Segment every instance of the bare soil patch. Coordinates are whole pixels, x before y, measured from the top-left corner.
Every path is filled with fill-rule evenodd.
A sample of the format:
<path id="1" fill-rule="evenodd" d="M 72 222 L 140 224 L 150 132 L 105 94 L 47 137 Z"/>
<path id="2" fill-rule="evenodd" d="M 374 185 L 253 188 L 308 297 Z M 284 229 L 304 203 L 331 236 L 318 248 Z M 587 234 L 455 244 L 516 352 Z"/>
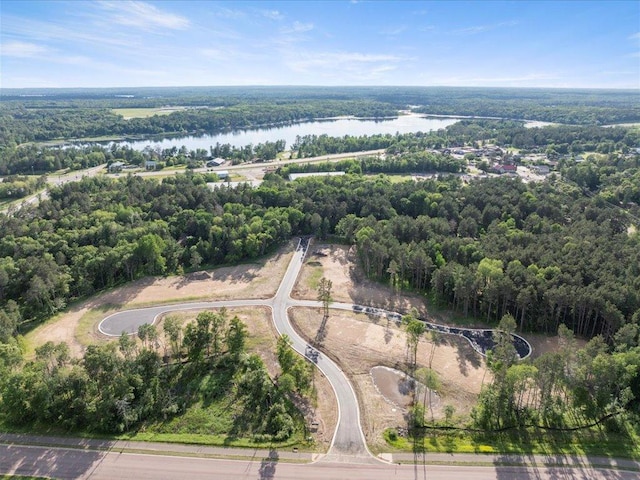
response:
<path id="1" fill-rule="evenodd" d="M 343 245 L 319 244 L 312 243 L 309 250 L 297 283 L 292 293 L 293 298 L 313 300 L 317 299 L 317 283 L 322 276 L 332 281 L 332 296 L 334 301 L 358 304 L 380 308 L 401 313 L 407 313 L 413 308 L 417 309 L 421 316 L 427 317 L 427 307 L 424 297 L 394 291 L 390 288 L 367 279 L 357 261 L 355 248 Z"/>
<path id="2" fill-rule="evenodd" d="M 431 392 L 422 384 L 402 371 L 382 366 L 377 366 L 372 368 L 370 372 L 374 385 L 379 392 L 387 401 L 393 405 L 406 410 L 410 407 L 415 398 L 419 399 L 431 397 L 431 407 L 436 408 L 440 405 L 439 397 L 436 392 Z"/>
<path id="3" fill-rule="evenodd" d="M 542 334 L 526 334 L 526 338 L 532 348 L 531 360 L 534 360 L 542 355 L 546 353 L 555 352 L 560 351 L 559 336 L 549 336 Z M 576 344 L 578 348 L 582 348 L 586 345 L 587 341 L 582 339 L 576 339 Z"/>
<path id="4" fill-rule="evenodd" d="M 27 341 L 32 351 L 38 346 L 48 341 L 65 342 L 69 345 L 72 356 L 77 357 L 82 355 L 87 344 L 106 340 L 97 332 L 97 323 L 78 331 L 78 327 L 83 317 L 97 309 L 101 309 L 102 316 L 96 316 L 96 323 L 113 311 L 179 301 L 243 299 L 254 298 L 268 298 L 275 295 L 281 279 L 288 265 L 294 246 L 292 242 L 281 249 L 273 256 L 259 262 L 192 273 L 183 276 L 147 277 L 103 293 L 81 302 L 53 318 L 27 335 Z M 105 313 L 107 305 L 113 306 L 113 310 Z"/>
<path id="5" fill-rule="evenodd" d="M 326 323 L 323 341 L 317 348 L 337 362 L 348 376 L 356 391 L 360 405 L 362 426 L 368 443 L 373 450 L 384 449 L 383 430 L 392 427 L 407 427 L 406 409 L 400 408 L 388 402 L 375 386 L 370 373 L 372 367 L 383 366 L 407 371 L 407 356 L 406 337 L 404 331 L 393 322 L 347 311 L 332 310 Z M 428 359 L 432 348 L 435 348 L 431 367 L 438 375 L 442 387 L 437 392 L 441 399 L 440 407 L 434 409 L 434 418 L 443 417 L 442 407 L 449 404 L 455 407 L 457 415 L 468 413 L 475 402 L 483 381 L 490 381 L 490 376 L 486 371 L 484 360 L 465 340 L 458 337 L 443 335 L 434 343 L 429 336 L 420 341 L 418 348 L 418 367 L 428 367 Z M 295 308 L 290 311 L 293 324 L 300 334 L 310 341 L 315 338 L 323 320 L 322 308 Z"/>

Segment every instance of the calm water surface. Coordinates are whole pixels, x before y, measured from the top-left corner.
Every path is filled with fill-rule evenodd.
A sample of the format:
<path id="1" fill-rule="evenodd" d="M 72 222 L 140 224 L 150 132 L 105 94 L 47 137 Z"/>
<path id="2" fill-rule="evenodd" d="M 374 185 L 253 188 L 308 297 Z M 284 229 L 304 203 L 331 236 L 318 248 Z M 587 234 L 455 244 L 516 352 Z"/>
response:
<path id="1" fill-rule="evenodd" d="M 137 150 L 142 150 L 147 147 L 164 149 L 185 146 L 190 150 L 201 148 L 207 150 L 218 143 L 231 145 L 237 147 L 269 141 L 285 140 L 287 148 L 294 142 L 297 136 L 326 134 L 331 137 L 354 136 L 419 132 L 426 132 L 441 129 L 459 120 L 450 118 L 429 118 L 416 115 L 407 115 L 387 120 L 361 120 L 350 118 L 342 118 L 335 120 L 327 120 L 308 122 L 270 128 L 250 129 L 210 135 L 175 137 L 169 138 L 114 142 L 118 145 L 126 145 Z"/>

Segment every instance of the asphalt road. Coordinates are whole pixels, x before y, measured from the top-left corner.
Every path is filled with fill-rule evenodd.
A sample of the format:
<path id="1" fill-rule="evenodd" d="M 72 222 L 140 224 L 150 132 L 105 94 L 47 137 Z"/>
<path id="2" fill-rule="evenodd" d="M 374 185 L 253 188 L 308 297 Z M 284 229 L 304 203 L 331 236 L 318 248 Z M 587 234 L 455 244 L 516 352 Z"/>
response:
<path id="1" fill-rule="evenodd" d="M 271 308 L 274 324 L 280 334 L 287 334 L 292 342 L 292 347 L 303 356 L 310 357 L 331 383 L 336 395 L 339 411 L 338 423 L 329 454 L 331 459 L 340 460 L 346 458 L 377 462 L 367 449 L 365 439 L 360 427 L 360 417 L 357 399 L 354 391 L 346 376 L 333 361 L 314 349 L 294 330 L 289 321 L 287 310 L 301 303 L 305 305 L 310 303 L 293 300 L 290 295 L 301 268 L 309 241 L 301 239 L 274 297 L 267 300 L 240 300 L 186 303 L 123 311 L 107 316 L 99 325 L 99 329 L 104 335 L 119 336 L 122 332 L 135 333 L 140 325 L 147 323 L 154 323 L 158 315 L 171 311 L 186 310 L 197 310 L 221 307 L 267 306 Z M 320 302 L 310 302 L 314 306 L 319 306 Z"/>
<path id="2" fill-rule="evenodd" d="M 184 303 L 128 310 L 112 314 L 101 321 L 98 327 L 100 332 L 109 336 L 120 336 L 123 332 L 129 334 L 137 333 L 138 327 L 144 324 L 153 324 L 159 315 L 173 311 L 198 310 L 226 307 L 265 306 L 270 307 L 273 300 L 248 299 L 246 300 L 234 300 Z"/>
<path id="3" fill-rule="evenodd" d="M 124 333 L 133 334 L 138 331 L 138 327 L 146 323 L 154 324 L 159 315 L 172 311 L 199 310 L 224 307 L 264 306 L 271 309 L 274 324 L 279 333 L 288 335 L 295 350 L 315 363 L 331 383 L 336 395 L 339 412 L 338 422 L 327 460 L 342 461 L 357 461 L 378 462 L 368 450 L 361 427 L 358 401 L 352 386 L 346 376 L 334 362 L 299 336 L 290 323 L 288 309 L 294 307 L 318 307 L 322 305 L 319 301 L 295 300 L 290 296 L 301 269 L 308 246 L 308 239 L 303 239 L 299 243 L 274 297 L 269 299 L 230 300 L 223 301 L 197 302 L 158 306 L 124 311 L 110 315 L 100 322 L 99 329 L 105 335 L 118 336 Z M 388 317 L 398 321 L 401 315 L 374 308 L 343 303 L 332 303 L 330 307 Z"/>
<path id="4" fill-rule="evenodd" d="M 0 471 L 13 475 L 34 475 L 62 480 L 115 480 L 119 479 L 160 480 L 186 479 L 193 480 L 228 479 L 333 480 L 389 480 L 457 480 L 467 478 L 478 480 L 578 480 L 638 480 L 638 472 L 584 468 L 576 469 L 568 467 L 525 467 L 489 465 L 483 466 L 437 465 L 427 465 L 421 462 L 412 465 L 327 463 L 295 464 L 282 462 L 276 457 L 251 460 L 230 460 L 129 453 L 15 445 L 0 445 Z"/>

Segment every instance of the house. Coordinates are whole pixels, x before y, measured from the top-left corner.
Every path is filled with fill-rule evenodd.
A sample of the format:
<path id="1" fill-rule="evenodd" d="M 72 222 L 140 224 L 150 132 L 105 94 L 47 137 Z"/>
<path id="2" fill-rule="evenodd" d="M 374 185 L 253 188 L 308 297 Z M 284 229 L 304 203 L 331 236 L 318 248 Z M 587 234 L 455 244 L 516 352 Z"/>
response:
<path id="1" fill-rule="evenodd" d="M 506 164 L 502 165 L 500 164 L 496 164 L 491 168 L 491 172 L 492 171 L 499 174 L 511 173 L 513 174 L 517 173 L 517 166 L 512 164 Z"/>
<path id="2" fill-rule="evenodd" d="M 157 169 L 157 161 L 147 160 L 145 162 L 145 169 L 148 171 Z"/>
<path id="3" fill-rule="evenodd" d="M 121 172 L 125 165 L 125 163 L 120 161 L 119 161 L 111 163 L 108 167 L 108 172 L 110 173 L 114 173 Z"/>
<path id="4" fill-rule="evenodd" d="M 226 160 L 222 158 L 219 157 L 208 160 L 206 163 L 206 167 L 218 167 L 224 164 Z"/>
<path id="5" fill-rule="evenodd" d="M 223 171 L 218 171 L 214 172 L 218 177 L 221 180 L 229 178 L 229 172 L 225 170 Z"/>

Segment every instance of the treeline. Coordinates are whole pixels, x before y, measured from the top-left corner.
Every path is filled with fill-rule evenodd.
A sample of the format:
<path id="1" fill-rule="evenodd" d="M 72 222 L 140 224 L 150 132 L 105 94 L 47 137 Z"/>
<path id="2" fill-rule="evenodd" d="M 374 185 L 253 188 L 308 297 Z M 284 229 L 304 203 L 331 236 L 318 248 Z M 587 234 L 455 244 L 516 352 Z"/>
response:
<path id="1" fill-rule="evenodd" d="M 330 154 L 356 152 L 370 150 L 386 149 L 397 140 L 398 135 L 384 134 L 356 136 L 345 135 L 344 137 L 330 137 L 325 134 L 320 135 L 311 135 L 297 136 L 296 140 L 291 146 L 291 150 L 295 153 L 297 158 L 304 158 Z"/>
<path id="2" fill-rule="evenodd" d="M 572 125 L 603 125 L 636 122 L 640 119 L 640 109 L 639 94 L 637 90 L 597 90 L 536 89 L 494 88 L 489 89 L 473 88 L 448 89 L 444 88 L 422 91 L 414 90 L 412 95 L 405 95 L 405 99 L 412 105 L 421 105 L 416 111 L 422 113 L 446 115 L 459 115 L 497 117 L 508 119 L 523 119 L 553 122 Z"/>
<path id="3" fill-rule="evenodd" d="M 464 120 L 434 132 L 419 132 L 407 134 L 333 137 L 310 135 L 297 138 L 291 147 L 292 151 L 298 158 L 328 154 L 380 149 L 385 149 L 388 154 L 393 154 L 465 146 L 475 146 L 479 148 L 486 143 L 495 144 L 504 148 L 519 148 L 524 152 L 536 150 L 552 158 L 568 154 L 575 155 L 584 153 L 627 154 L 640 147 L 640 130 L 622 127 L 609 128 L 592 126 L 525 128 L 521 122 L 488 120 Z M 75 170 L 98 165 L 105 162 L 122 160 L 134 165 L 142 165 L 145 160 L 157 160 L 167 165 L 188 164 L 204 160 L 209 156 L 225 158 L 235 164 L 255 160 L 272 160 L 287 146 L 283 140 L 236 147 L 229 144 L 216 144 L 207 149 L 188 150 L 185 146 L 179 148 L 134 150 L 128 146 L 115 144 L 109 147 L 97 145 L 62 148 L 50 148 L 28 145 L 0 149 L 0 175 L 53 172 L 63 168 Z"/>
<path id="4" fill-rule="evenodd" d="M 579 348 L 572 332 L 561 324 L 558 330 L 560 347 L 557 351 L 544 353 L 532 362 L 516 362 L 514 349 L 508 334 L 515 328 L 516 322 L 509 314 L 500 321 L 500 331 L 496 347 L 486 359 L 493 376 L 492 382 L 483 387 L 477 403 L 472 412 L 472 422 L 475 427 L 488 431 L 525 428 L 531 426 L 552 430 L 565 430 L 585 428 L 602 422 L 604 428 L 610 431 L 627 433 L 619 426 L 624 424 L 630 412 L 640 412 L 640 383 L 637 378 L 640 365 L 639 327 L 637 323 L 624 325 L 615 336 L 613 349 L 599 336 L 594 337 L 583 348 Z"/>
<path id="5" fill-rule="evenodd" d="M 3 321 L 14 330 L 17 323 L 45 318 L 64 307 L 69 301 L 142 276 L 177 272 L 189 268 L 233 262 L 262 255 L 296 234 L 328 235 L 335 232 L 356 244 L 367 275 L 382 281 L 394 281 L 398 286 L 433 293 L 462 312 L 496 320 L 511 312 L 522 330 L 554 332 L 562 322 L 578 334 L 589 337 L 602 333 L 609 341 L 620 327 L 638 316 L 640 284 L 638 236 L 627 232 L 631 218 L 599 197 L 585 197 L 580 189 L 564 183 L 523 184 L 516 179 L 493 179 L 464 186 L 456 179 L 393 184 L 384 178 L 369 180 L 356 176 L 314 178 L 288 183 L 275 174 L 259 188 L 244 187 L 209 190 L 202 174 L 170 177 L 159 183 L 132 176 L 116 181 L 98 177 L 52 189 L 50 198 L 36 207 L 25 207 L 11 217 L 0 217 L 0 300 Z"/>
<path id="6" fill-rule="evenodd" d="M 257 193 L 249 188 L 209 190 L 202 175 L 182 175 L 166 179 L 161 183 L 130 176 L 120 182 L 97 177 L 51 189 L 49 199 L 42 201 L 38 207 L 25 207 L 11 216 L 0 216 L 0 223 L 0 305 L 3 309 L 9 301 L 18 303 L 19 309 L 11 308 L 11 324 L 45 318 L 60 310 L 72 299 L 89 295 L 96 291 L 147 275 L 173 273 L 189 268 L 233 262 L 260 256 L 297 233 L 311 233 L 311 213 L 306 214 L 294 207 L 284 206 L 265 207 L 256 203 Z"/>
<path id="7" fill-rule="evenodd" d="M 295 354 L 284 337 L 278 341 L 278 357 L 281 374 L 273 381 L 261 358 L 246 352 L 247 328 L 237 316 L 230 319 L 224 309 L 219 312 L 204 311 L 184 327 L 176 317 L 166 317 L 161 332 L 154 326 L 146 324 L 139 327 L 137 339 L 123 333 L 118 341 L 89 346 L 81 359 L 71 359 L 67 345 L 48 342 L 37 348 L 35 358 L 20 368 L 19 354 L 2 355 L 0 365 L 0 399 L 3 420 L 16 426 L 45 425 L 71 431 L 84 431 L 114 434 L 135 430 L 146 423 L 170 420 L 198 404 L 208 405 L 224 400 L 224 418 L 208 429 L 207 434 L 246 436 L 258 441 L 284 441 L 300 429 L 301 415 L 292 401 L 310 392 L 312 371 L 309 364 Z M 13 347 L 7 344 L 5 352 Z"/>
<path id="8" fill-rule="evenodd" d="M 481 145 L 488 142 L 504 147 L 512 147 L 524 150 L 542 149 L 543 153 L 548 146 L 558 154 L 578 154 L 586 152 L 611 153 L 615 151 L 622 151 L 626 153 L 630 148 L 640 146 L 640 133 L 636 129 L 625 127 L 573 126 L 559 125 L 528 128 L 521 122 L 494 120 L 463 120 L 447 127 L 445 131 L 433 132 L 425 138 L 425 146 L 429 146 L 430 137 L 438 141 L 438 145 L 446 146 Z"/>
<path id="9" fill-rule="evenodd" d="M 462 159 L 456 159 L 448 155 L 436 154 L 422 151 L 421 152 L 401 154 L 390 156 L 369 156 L 358 159 L 350 159 L 331 162 L 289 164 L 279 167 L 275 173 L 285 178 L 292 173 L 328 172 L 337 171 L 344 171 L 348 173 L 364 174 L 385 173 L 429 173 L 436 172 L 457 173 L 464 172 L 467 163 Z"/>
<path id="10" fill-rule="evenodd" d="M 638 214 L 638 205 L 640 205 L 640 154 L 625 156 L 615 153 L 604 156 L 587 156 L 586 161 L 579 163 L 563 163 L 561 170 L 563 178 L 576 184 L 592 195 L 598 192 L 598 197 L 601 202 L 606 202 L 619 206 L 623 205 Z"/>
<path id="11" fill-rule="evenodd" d="M 46 177 L 37 177 L 39 178 L 20 176 L 9 176 L 0 180 L 0 200 L 13 199 L 17 199 L 25 197 L 45 187 L 46 183 Z"/>
<path id="12" fill-rule="evenodd" d="M 375 118 L 397 115 L 397 109 L 390 105 L 372 101 L 348 100 L 341 101 L 331 100 L 319 101 L 309 100 L 300 102 L 293 101 L 240 103 L 224 107 L 208 108 L 193 108 L 176 111 L 167 115 L 156 115 L 145 118 L 134 118 L 127 120 L 107 109 L 101 108 L 74 108 L 64 104 L 58 105 L 36 106 L 26 103 L 0 103 L 0 145 L 13 146 L 28 142 L 38 142 L 65 139 L 75 139 L 87 137 L 205 133 L 279 125 L 324 118 L 349 115 Z"/>
<path id="13" fill-rule="evenodd" d="M 463 189 L 451 190 L 428 182 L 405 197 L 394 215 L 381 222 L 368 216 L 347 215 L 337 225 L 336 232 L 356 244 L 367 275 L 403 287 L 426 292 L 433 290 L 437 297 L 465 315 L 483 316 L 495 322 L 508 312 L 517 318 L 520 330 L 554 333 L 562 322 L 586 338 L 602 333 L 609 342 L 617 330 L 626 323 L 639 320 L 640 294 L 640 252 L 638 235 L 627 234 L 628 219 L 624 213 L 595 198 L 584 198 L 578 188 L 563 192 L 567 185 L 541 184 L 524 185 L 520 181 L 500 178 L 473 183 Z"/>

